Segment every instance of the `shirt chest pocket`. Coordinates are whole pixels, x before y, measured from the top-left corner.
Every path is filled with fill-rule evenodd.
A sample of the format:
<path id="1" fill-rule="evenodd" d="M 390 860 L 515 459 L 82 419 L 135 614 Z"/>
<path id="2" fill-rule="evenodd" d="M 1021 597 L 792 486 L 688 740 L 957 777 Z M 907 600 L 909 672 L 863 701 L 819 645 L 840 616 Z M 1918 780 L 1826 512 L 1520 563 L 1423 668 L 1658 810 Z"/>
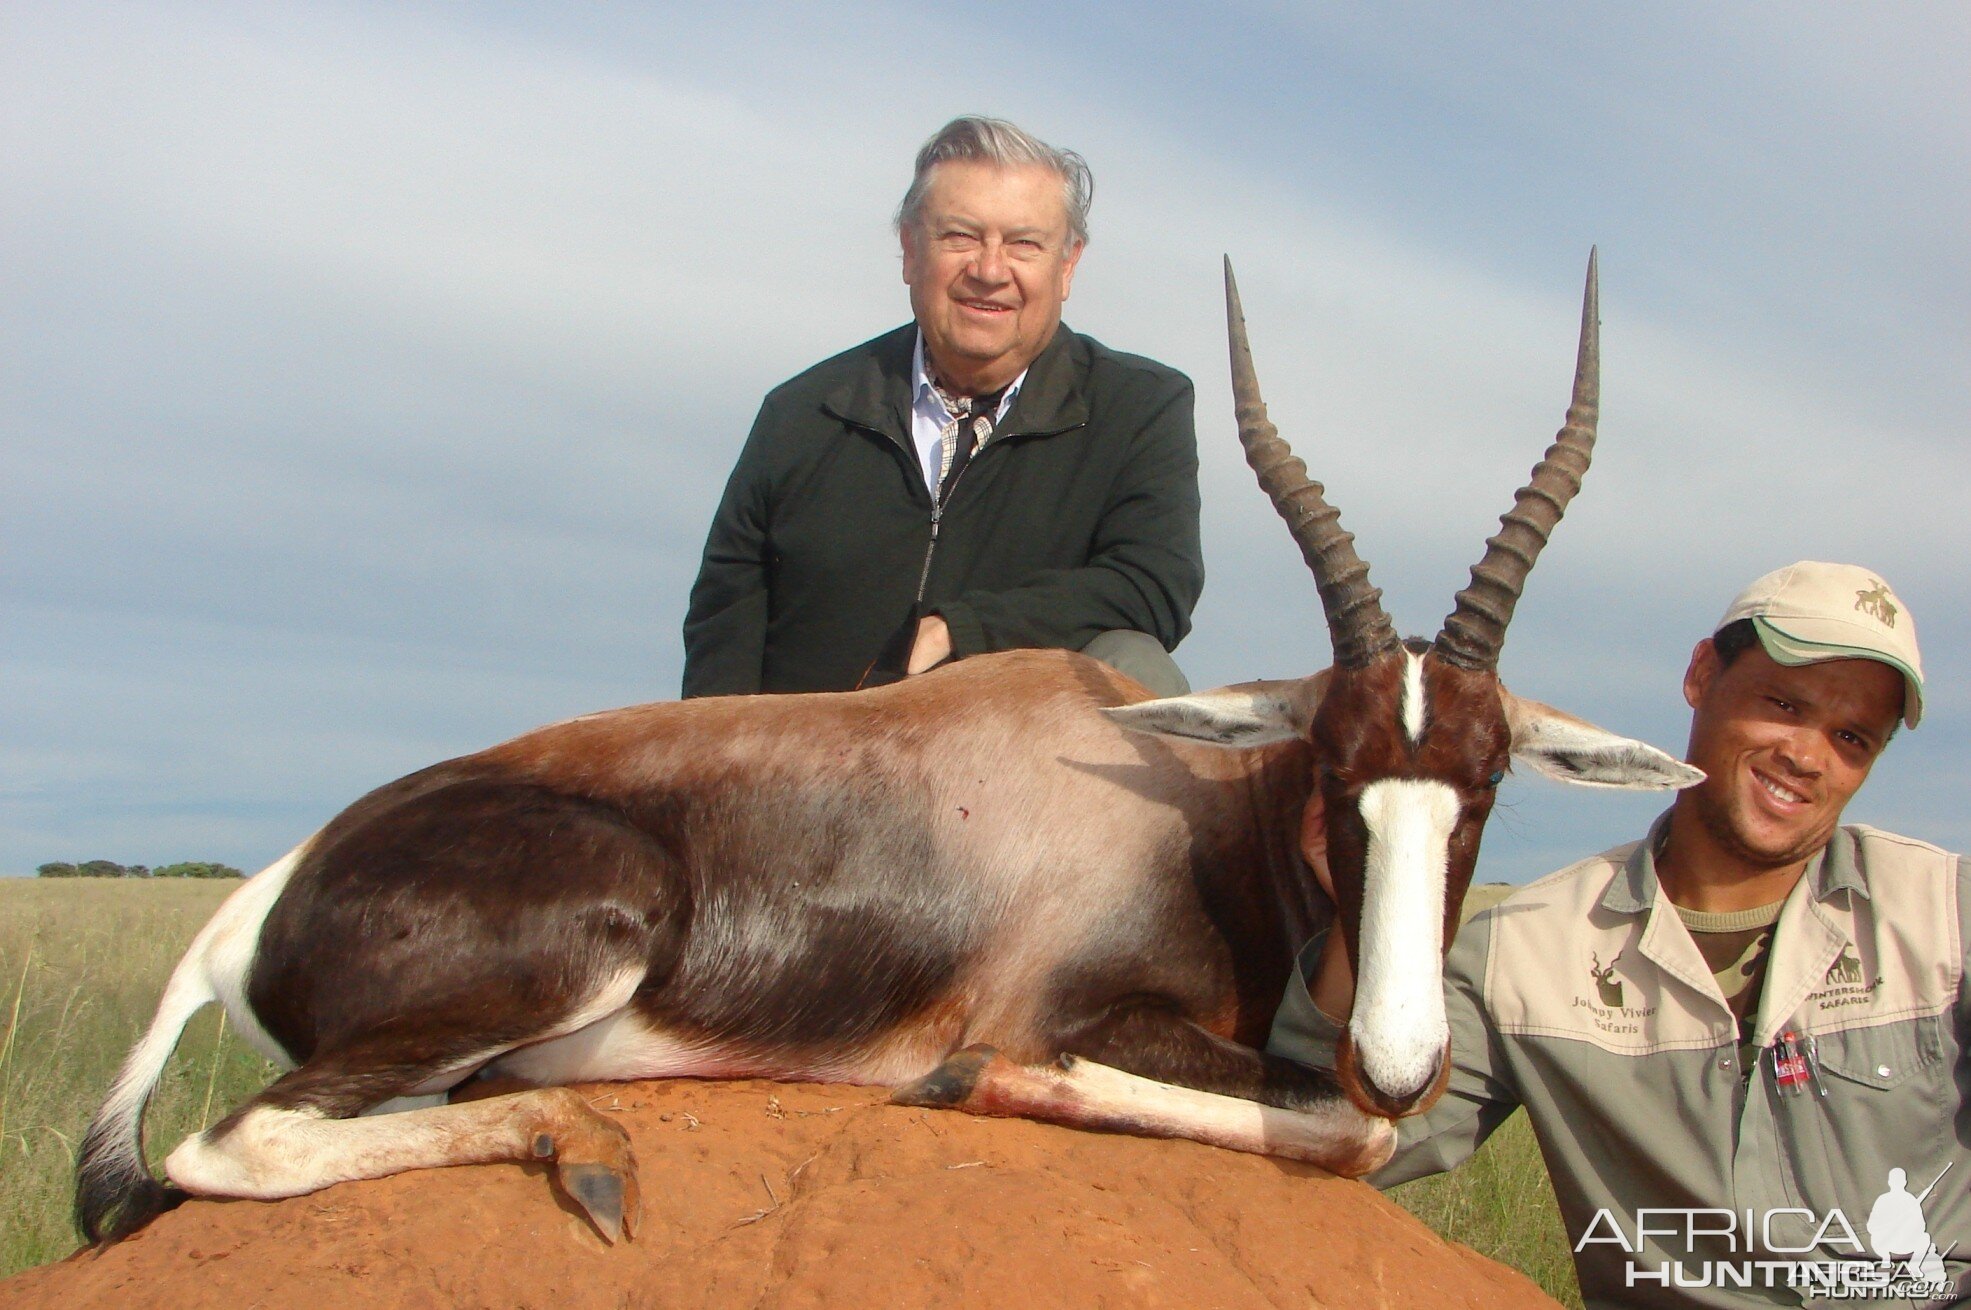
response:
<path id="1" fill-rule="evenodd" d="M 1910 1179 L 1933 1176 L 1946 1161 L 1938 1153 L 1939 1136 L 1947 1132 L 1948 1119 L 1941 1107 L 1955 1103 L 1952 1064 L 1943 1016 L 1933 1015 L 1816 1035 L 1817 1075 L 1799 1095 L 1778 1099 L 1776 1109 L 1799 1203 L 1819 1212 L 1832 1207 L 1862 1207 L 1885 1190 L 1890 1169 L 1902 1168 Z"/>
<path id="2" fill-rule="evenodd" d="M 1931 1015 L 1864 1028 L 1851 1029 L 1818 1037 L 1816 1047 L 1821 1072 L 1842 1082 L 1879 1091 L 1892 1091 L 1935 1071 L 1945 1058 L 1941 1016 Z"/>

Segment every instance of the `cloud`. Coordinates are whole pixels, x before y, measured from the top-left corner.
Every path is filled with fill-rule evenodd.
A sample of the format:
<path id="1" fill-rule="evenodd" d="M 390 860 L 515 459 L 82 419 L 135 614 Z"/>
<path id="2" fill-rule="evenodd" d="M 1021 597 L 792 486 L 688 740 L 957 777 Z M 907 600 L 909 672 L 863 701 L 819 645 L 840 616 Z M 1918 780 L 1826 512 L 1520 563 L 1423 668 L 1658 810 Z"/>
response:
<path id="1" fill-rule="evenodd" d="M 1924 625 L 1934 716 L 1895 747 L 1865 800 L 1918 834 L 1971 845 L 1947 778 L 1961 778 L 1966 643 L 1963 388 L 1967 108 L 1951 90 L 1964 22 L 1869 26 L 1808 6 L 1778 29 L 1707 9 L 1584 17 L 1554 6 L 1478 23 L 1454 8 L 1147 10 L 1138 24 L 1048 5 L 1004 16 L 1049 38 L 967 44 L 933 11 L 891 4 L 710 14 L 316 6 L 18 6 L 0 17 L 0 292 L 0 662 L 0 873 L 56 858 L 269 860 L 369 785 L 544 720 L 674 692 L 678 626 L 705 522 L 761 393 L 800 367 L 899 322 L 906 312 L 888 222 L 916 144 L 952 112 L 999 111 L 1089 155 L 1098 173 L 1094 244 L 1068 309 L 1076 327 L 1187 369 L 1198 382 L 1209 588 L 1181 660 L 1199 684 L 1310 671 L 1326 660 L 1311 584 L 1232 442 L 1217 258 L 1236 259 L 1268 402 L 1360 538 L 1401 626 L 1429 633 L 1564 409 L 1586 248 L 1603 245 L 1605 420 L 1595 471 L 1531 583 L 1505 659 L 1517 687 L 1674 748 L 1684 733 L 1675 681 L 1689 647 L 1742 581 L 1796 556 L 1859 558 L 1889 573 Z M 1639 827 L 1637 807 L 1539 786 L 1492 826 L 1486 876 L 1519 878 Z M 992 66 L 976 84 L 953 78 L 968 58 Z"/>

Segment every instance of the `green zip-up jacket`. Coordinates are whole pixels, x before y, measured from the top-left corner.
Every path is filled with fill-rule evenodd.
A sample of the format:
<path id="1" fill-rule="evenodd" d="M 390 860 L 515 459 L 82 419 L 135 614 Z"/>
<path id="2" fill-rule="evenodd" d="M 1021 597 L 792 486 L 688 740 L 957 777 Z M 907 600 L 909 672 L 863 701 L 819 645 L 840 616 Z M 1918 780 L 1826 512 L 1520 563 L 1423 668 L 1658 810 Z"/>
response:
<path id="1" fill-rule="evenodd" d="M 1754 1036 L 1760 1052 L 1757 1070 L 1741 1069 L 1735 1020 L 1710 970 L 1657 881 L 1652 854 L 1663 820 L 1646 841 L 1615 849 L 1530 885 L 1463 926 L 1446 963 L 1446 994 L 1454 1067 L 1446 1095 L 1426 1114 L 1400 1122 L 1397 1156 L 1369 1181 L 1382 1187 L 1449 1169 L 1466 1159 L 1516 1106 L 1525 1106 L 1552 1179 L 1589 1308 L 1852 1304 L 1856 1299 L 1788 1286 L 1807 1277 L 1864 1286 L 1910 1270 L 1877 1259 L 1877 1240 L 1926 1229 L 1950 1291 L 1932 1298 L 1903 1276 L 1899 1305 L 1952 1305 L 1971 1292 L 1971 1075 L 1964 1053 L 1971 1008 L 1963 983 L 1971 904 L 1963 861 L 1932 846 L 1862 826 L 1844 826 L 1808 865 L 1776 924 Z M 1268 1045 L 1278 1055 L 1331 1069 L 1337 1026 L 1313 1005 L 1303 980 L 1319 958 L 1319 939 L 1304 949 Z M 1799 1068 L 1794 1091 L 1783 1085 L 1772 1056 L 1789 1031 L 1818 1058 Z"/>
<path id="2" fill-rule="evenodd" d="M 913 323 L 818 364 L 767 395 L 714 516 L 684 626 L 684 696 L 852 688 L 901 629 L 925 612 L 943 615 L 957 657 L 1024 646 L 1078 649 L 1105 630 L 1131 629 L 1151 634 L 1172 650 L 1186 633 L 1203 582 L 1192 385 L 1182 374 L 1146 359 L 1113 351 L 1063 325 L 1033 363 L 1008 414 L 953 487 L 932 542 L 933 502 L 909 437 Z"/>

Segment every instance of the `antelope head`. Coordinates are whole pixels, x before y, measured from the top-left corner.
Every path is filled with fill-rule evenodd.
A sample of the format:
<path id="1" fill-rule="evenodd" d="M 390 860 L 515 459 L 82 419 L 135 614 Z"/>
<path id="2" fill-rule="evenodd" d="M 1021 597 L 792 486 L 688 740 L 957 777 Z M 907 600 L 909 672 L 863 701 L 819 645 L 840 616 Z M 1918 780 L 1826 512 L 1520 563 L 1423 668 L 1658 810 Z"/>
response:
<path id="1" fill-rule="evenodd" d="M 1680 789 L 1701 780 L 1703 774 L 1654 748 L 1507 692 L 1496 673 L 1504 636 L 1528 573 L 1589 467 L 1598 409 L 1598 312 L 1595 256 L 1590 255 L 1572 400 L 1565 424 L 1506 514 L 1434 641 L 1399 639 L 1338 515 L 1265 415 L 1228 260 L 1226 278 L 1233 383 L 1240 435 L 1249 462 L 1286 523 L 1314 576 L 1329 626 L 1334 662 L 1327 671 L 1295 681 L 1249 683 L 1107 711 L 1125 727 L 1245 749 L 1297 738 L 1312 746 L 1318 777 L 1300 828 L 1303 854 L 1324 823 L 1339 931 L 1357 982 L 1355 1004 L 1337 1052 L 1337 1075 L 1352 1101 L 1369 1113 L 1394 1118 L 1426 1109 L 1441 1093 L 1449 1067 L 1441 960 L 1456 926 L 1498 785 L 1514 761 L 1564 782 L 1634 790 Z"/>

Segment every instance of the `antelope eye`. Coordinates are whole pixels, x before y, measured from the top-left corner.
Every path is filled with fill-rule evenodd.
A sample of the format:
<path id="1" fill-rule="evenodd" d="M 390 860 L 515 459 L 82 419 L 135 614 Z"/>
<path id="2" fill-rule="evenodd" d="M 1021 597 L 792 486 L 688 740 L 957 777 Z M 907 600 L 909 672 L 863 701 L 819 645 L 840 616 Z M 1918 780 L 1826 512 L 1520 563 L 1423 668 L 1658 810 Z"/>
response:
<path id="1" fill-rule="evenodd" d="M 1486 786 L 1489 788 L 1497 788 L 1501 783 L 1505 775 L 1502 769 L 1491 774 L 1487 781 Z"/>

